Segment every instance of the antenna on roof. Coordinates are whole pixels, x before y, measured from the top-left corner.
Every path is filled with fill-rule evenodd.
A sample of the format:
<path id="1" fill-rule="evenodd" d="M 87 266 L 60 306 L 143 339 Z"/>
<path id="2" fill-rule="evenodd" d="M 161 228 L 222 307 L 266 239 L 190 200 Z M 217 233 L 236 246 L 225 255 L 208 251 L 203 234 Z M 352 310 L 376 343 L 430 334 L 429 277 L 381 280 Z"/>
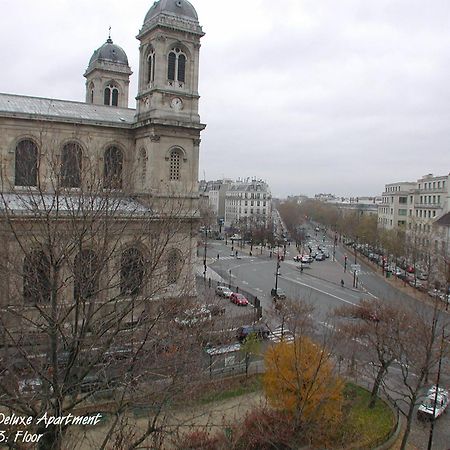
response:
<path id="1" fill-rule="evenodd" d="M 108 40 L 107 41 L 108 43 L 112 43 L 111 34 L 111 26 L 109 26 Z"/>

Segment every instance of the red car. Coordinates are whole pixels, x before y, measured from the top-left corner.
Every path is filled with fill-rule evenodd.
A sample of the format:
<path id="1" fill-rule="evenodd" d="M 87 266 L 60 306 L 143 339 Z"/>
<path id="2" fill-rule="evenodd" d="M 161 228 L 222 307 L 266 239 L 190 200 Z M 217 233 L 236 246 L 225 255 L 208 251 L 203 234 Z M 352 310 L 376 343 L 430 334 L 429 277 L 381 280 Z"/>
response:
<path id="1" fill-rule="evenodd" d="M 239 306 L 247 306 L 249 302 L 248 301 L 244 295 L 237 293 L 233 293 L 230 297 L 231 302 L 232 302 Z"/>

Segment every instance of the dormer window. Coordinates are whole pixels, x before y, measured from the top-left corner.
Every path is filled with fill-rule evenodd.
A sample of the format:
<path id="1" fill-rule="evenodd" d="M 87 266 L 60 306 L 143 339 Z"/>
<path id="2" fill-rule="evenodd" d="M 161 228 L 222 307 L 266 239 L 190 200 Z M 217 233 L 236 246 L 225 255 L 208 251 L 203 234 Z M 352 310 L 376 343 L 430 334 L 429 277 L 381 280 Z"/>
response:
<path id="1" fill-rule="evenodd" d="M 185 82 L 186 62 L 186 55 L 178 48 L 172 48 L 168 56 L 168 78 L 170 86 L 175 85 L 179 87 L 183 87 Z"/>
<path id="2" fill-rule="evenodd" d="M 110 106 L 118 106 L 118 98 L 119 92 L 118 88 L 113 85 L 107 85 L 104 91 L 104 104 Z"/>

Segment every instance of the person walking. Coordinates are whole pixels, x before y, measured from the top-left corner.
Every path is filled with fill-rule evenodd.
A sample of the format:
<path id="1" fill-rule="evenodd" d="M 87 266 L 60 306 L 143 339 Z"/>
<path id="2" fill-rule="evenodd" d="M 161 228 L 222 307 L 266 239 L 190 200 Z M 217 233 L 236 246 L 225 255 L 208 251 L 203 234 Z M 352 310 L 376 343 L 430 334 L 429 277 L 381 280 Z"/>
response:
<path id="1" fill-rule="evenodd" d="M 342 288 L 344 287 L 344 281 L 342 278 L 340 283 Z"/>

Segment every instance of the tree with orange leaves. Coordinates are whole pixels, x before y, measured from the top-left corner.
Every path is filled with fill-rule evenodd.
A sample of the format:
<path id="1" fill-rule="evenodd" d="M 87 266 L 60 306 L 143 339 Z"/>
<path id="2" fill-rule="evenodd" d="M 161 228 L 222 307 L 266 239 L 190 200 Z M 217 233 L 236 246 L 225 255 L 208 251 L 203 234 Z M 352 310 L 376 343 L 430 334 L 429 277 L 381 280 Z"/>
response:
<path id="1" fill-rule="evenodd" d="M 309 338 L 305 336 L 298 336 L 293 343 L 282 342 L 272 347 L 267 351 L 265 360 L 266 366 L 266 372 L 264 376 L 264 389 L 270 404 L 274 407 L 290 412 L 296 425 L 310 434 L 310 441 L 325 443 L 340 421 L 342 416 L 343 392 L 344 382 L 334 376 L 331 355 L 322 347 L 316 344 Z"/>

